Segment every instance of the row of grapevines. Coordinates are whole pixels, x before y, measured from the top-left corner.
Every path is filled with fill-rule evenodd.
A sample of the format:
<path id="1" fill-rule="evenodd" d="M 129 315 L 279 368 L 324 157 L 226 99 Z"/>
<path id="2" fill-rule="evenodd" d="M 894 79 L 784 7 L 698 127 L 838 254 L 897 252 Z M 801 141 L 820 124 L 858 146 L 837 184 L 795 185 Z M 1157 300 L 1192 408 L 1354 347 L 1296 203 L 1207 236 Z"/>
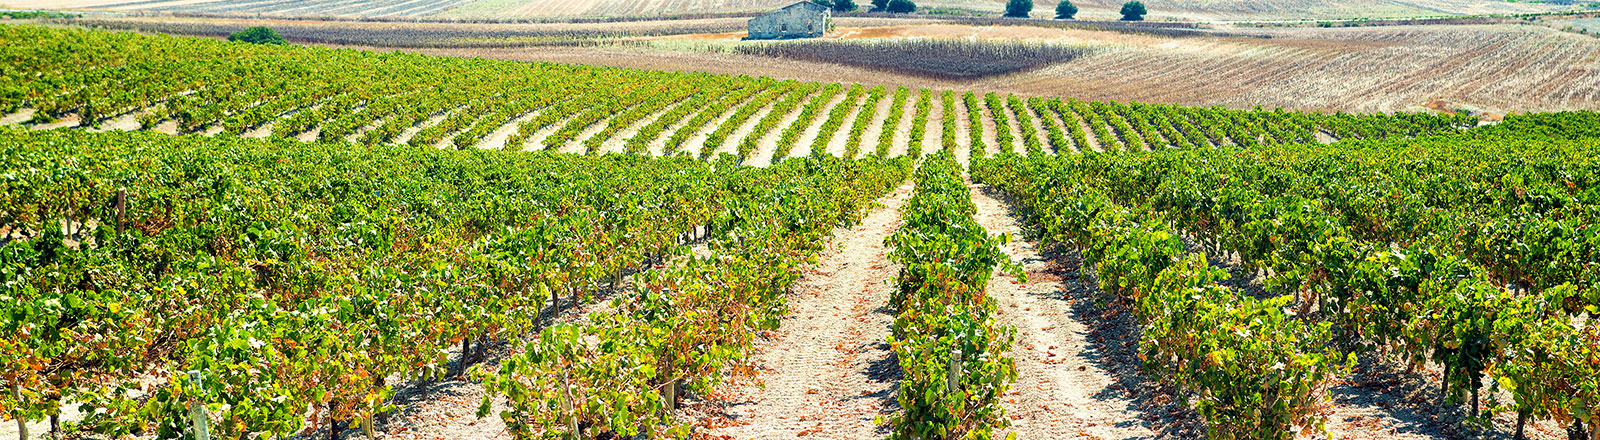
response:
<path id="1" fill-rule="evenodd" d="M 663 146 L 663 155 L 675 155 L 691 137 L 724 113 L 748 99 L 761 99 L 759 98 L 751 98 L 759 93 L 773 93 L 772 89 L 763 84 L 744 87 L 733 93 L 728 95 L 701 110 L 693 117 L 674 131 L 665 142 Z"/>
<path id="2" fill-rule="evenodd" d="M 1074 99 L 1069 99 L 1068 106 L 1073 112 L 1089 126 L 1102 151 L 1108 152 L 1125 150 L 1121 140 L 1112 135 L 1108 127 L 1109 125 L 1102 116 L 1095 112 L 1088 103 Z"/>
<path id="3" fill-rule="evenodd" d="M 619 132 L 645 118 L 656 114 L 671 104 L 691 99 L 691 97 L 706 94 L 710 90 L 721 91 L 721 87 L 725 81 L 716 77 L 707 75 L 695 82 L 681 83 L 667 89 L 654 91 L 649 100 L 607 120 L 606 125 L 601 131 L 583 140 L 584 151 L 590 153 L 598 151 L 605 142 Z"/>
<path id="4" fill-rule="evenodd" d="M 955 137 L 956 123 L 954 92 L 948 90 L 941 93 L 941 108 L 943 109 L 941 113 L 941 151 L 947 152 L 953 154 L 958 145 Z"/>
<path id="5" fill-rule="evenodd" d="M 982 138 L 984 131 L 982 124 L 983 119 L 982 111 L 979 107 L 979 103 L 975 93 L 969 91 L 962 95 L 963 103 L 966 109 L 969 131 L 969 158 L 979 158 L 987 156 L 987 148 Z"/>
<path id="6" fill-rule="evenodd" d="M 1088 141 L 1087 134 L 1083 129 L 1083 125 L 1081 121 L 1067 104 L 1058 99 L 1051 99 L 1046 102 L 1046 106 L 1055 116 L 1061 120 L 1071 138 L 1076 151 L 1085 153 L 1093 151 Z M 1058 147 L 1058 152 L 1063 150 Z"/>
<path id="7" fill-rule="evenodd" d="M 1024 153 L 1031 156 L 1044 154 L 1038 134 L 1037 130 L 1029 111 L 1024 105 L 1022 101 L 1013 95 L 1008 95 L 1006 99 L 1006 106 L 1012 111 L 1016 118 L 1021 131 L 1024 148 Z"/>
<path id="8" fill-rule="evenodd" d="M 909 94 L 909 89 L 899 86 L 892 97 L 892 103 L 885 117 L 873 156 L 884 157 L 889 156 L 895 135 L 899 131 L 900 122 L 903 117 L 905 105 Z"/>
<path id="9" fill-rule="evenodd" d="M 810 127 L 823 107 L 830 103 L 842 88 L 839 84 L 831 84 L 825 87 L 804 106 L 795 121 L 785 128 L 778 141 L 772 157 L 773 162 L 780 161 L 787 156 L 806 129 Z M 759 139 L 776 126 L 781 119 L 788 116 L 794 108 L 799 106 L 801 97 L 796 97 L 794 100 L 774 106 L 773 110 L 763 119 L 741 145 L 739 149 L 741 159 L 747 159 Z"/>
<path id="10" fill-rule="evenodd" d="M 916 158 L 921 158 L 925 146 L 926 127 L 932 105 L 932 90 L 922 89 L 915 105 L 907 148 L 907 155 Z"/>
<path id="11" fill-rule="evenodd" d="M 1173 222 L 1237 254 L 1248 267 L 1267 269 L 1269 288 L 1302 297 L 1302 316 L 1312 311 L 1378 351 L 1396 354 L 1407 363 L 1438 362 L 1445 370 L 1440 392 L 1453 402 L 1471 397 L 1473 415 L 1480 415 L 1479 397 L 1484 377 L 1492 377 L 1490 394 L 1510 390 L 1514 401 L 1489 408 L 1518 414 L 1518 437 L 1529 418 L 1556 418 L 1580 432 L 1596 423 L 1582 390 L 1595 385 L 1596 370 L 1582 363 L 1594 357 L 1580 348 L 1600 332 L 1573 317 L 1598 313 L 1600 297 L 1592 286 L 1600 273 L 1585 265 L 1600 255 L 1600 228 L 1581 221 L 1600 213 L 1600 201 L 1586 194 L 1600 175 L 1600 164 L 1592 153 L 1596 138 L 1544 134 L 1539 120 L 1524 134 L 1491 133 L 1484 142 L 1456 137 L 1332 146 L 1289 146 L 1258 151 L 1174 152 L 1158 158 L 1131 157 L 1078 163 L 1086 174 L 1100 174 L 1107 188 L 1137 203 L 1147 203 Z M 1555 124 L 1594 120 L 1593 115 L 1524 118 L 1556 119 Z M 1494 236 L 1516 237 L 1514 241 L 1482 240 Z M 1249 180 L 1225 178 L 1239 175 L 1255 176 Z"/>
<path id="12" fill-rule="evenodd" d="M 1046 137 L 1054 152 L 1061 154 L 1065 152 L 1071 151 L 1071 147 L 1056 120 L 1051 114 L 1051 110 L 1048 107 L 1045 100 L 1041 98 L 1029 98 L 1026 102 L 1027 106 L 1039 119 L 1046 130 Z"/>
<path id="13" fill-rule="evenodd" d="M 784 295 L 805 261 L 816 256 L 833 227 L 858 222 L 866 205 L 905 179 L 910 163 L 904 159 L 866 159 L 859 161 L 814 156 L 782 162 L 768 168 L 735 167 L 725 189 L 741 209 L 710 221 L 710 255 L 702 258 L 680 249 L 680 257 L 645 275 L 640 286 L 612 303 L 616 312 L 591 315 L 588 324 L 553 326 L 522 342 L 525 351 L 506 360 L 498 371 L 481 370 L 477 373 L 492 393 L 506 396 L 511 408 L 499 414 L 516 438 L 596 438 L 686 436 L 689 427 L 672 419 L 673 408 L 685 393 L 708 393 L 731 373 L 737 375 L 759 332 L 774 329 L 785 310 Z M 487 395 L 478 413 L 486 417 L 491 403 Z"/>
<path id="14" fill-rule="evenodd" d="M 865 108 L 858 107 L 857 103 L 866 89 L 860 85 L 853 85 L 843 100 L 830 111 L 829 116 L 823 123 L 810 147 L 810 155 L 828 154 L 827 147 L 850 112 L 860 108 L 865 112 Z"/>
<path id="15" fill-rule="evenodd" d="M 451 346 L 519 335 L 535 328 L 533 318 L 557 295 L 583 297 L 677 245 L 683 232 L 733 215 L 736 171 L 693 160 L 444 151 L 400 146 L 367 148 L 277 140 L 0 128 L 1 160 L 9 172 L 0 201 L 0 266 L 7 274 L 0 324 L 0 379 L 19 393 L 0 398 L 0 412 L 31 421 L 57 412 L 65 401 L 84 405 L 86 418 L 67 427 L 114 436 L 141 433 L 176 438 L 186 424 L 188 400 L 205 403 L 215 420 L 213 435 L 224 438 L 295 434 L 305 426 L 308 407 L 321 426 L 364 420 L 387 410 L 394 379 L 438 376 Z M 205 371 L 203 388 L 170 372 Z"/>
<path id="16" fill-rule="evenodd" d="M 1209 266 L 1204 255 L 1185 251 L 1181 240 L 1162 221 L 1119 205 L 1093 185 L 1075 166 L 1076 160 L 1117 155 L 1080 155 L 1024 157 L 1006 155 L 977 162 L 973 169 L 974 178 L 1008 193 L 1021 207 L 1046 242 L 1069 243 L 1082 249 L 1085 262 L 1091 265 L 1103 291 L 1130 305 L 1143 326 L 1139 347 L 1140 357 L 1153 375 L 1193 392 L 1211 438 L 1290 439 L 1299 430 L 1321 426 L 1322 387 L 1349 364 L 1326 346 L 1332 335 L 1328 324 L 1303 322 L 1282 309 L 1289 297 L 1260 300 L 1239 294 L 1217 283 L 1228 277 L 1226 271 Z"/>
<path id="17" fill-rule="evenodd" d="M 647 125 L 639 129 L 635 134 L 625 141 L 625 151 L 629 154 L 642 155 L 648 152 L 650 142 L 656 139 L 671 125 L 690 117 L 683 127 L 703 127 L 710 119 L 720 114 L 739 100 L 745 99 L 756 91 L 754 87 L 746 85 L 731 91 L 728 95 L 720 96 L 709 93 L 701 93 L 681 102 Z M 663 155 L 671 155 L 687 136 L 683 139 L 678 139 L 675 132 L 673 136 L 666 140 L 668 146 L 663 146 Z M 691 112 L 696 115 L 690 118 Z M 694 123 L 701 120 L 699 124 Z"/>
<path id="18" fill-rule="evenodd" d="M 754 97 L 740 106 L 735 112 L 726 119 L 712 132 L 708 134 L 701 147 L 700 157 L 710 157 L 726 143 L 727 137 L 731 135 L 733 131 L 744 125 L 748 119 L 763 109 L 773 104 L 774 100 L 781 98 L 788 101 L 794 101 L 815 92 L 815 88 L 804 86 L 797 82 L 784 82 L 778 86 Z"/>
<path id="19" fill-rule="evenodd" d="M 929 156 L 915 172 L 916 192 L 901 210 L 902 227 L 885 241 L 894 248 L 888 257 L 903 266 L 891 304 L 896 314 L 889 342 L 903 371 L 897 399 L 901 410 L 887 420 L 893 439 L 940 439 L 993 438 L 995 429 L 1006 426 L 1005 410 L 999 401 L 1016 379 L 1013 361 L 1005 355 L 1014 341 L 1015 329 L 997 323 L 995 302 L 984 291 L 998 268 L 1022 278 L 1020 267 L 1011 261 L 999 247 L 1007 237 L 991 237 L 973 217 L 976 210 L 958 164 L 950 153 L 941 151 Z"/>
<path id="20" fill-rule="evenodd" d="M 878 104 L 885 96 L 886 90 L 882 85 L 870 89 L 867 98 L 856 115 L 847 138 L 843 158 L 852 159 L 860 156 L 860 148 L 863 136 L 868 126 L 875 117 Z"/>
<path id="21" fill-rule="evenodd" d="M 1011 124 L 1002 100 L 993 93 L 987 93 L 984 97 L 984 104 L 996 126 L 996 141 L 1000 153 L 1016 153 L 1013 138 L 1013 132 L 1011 128 Z"/>

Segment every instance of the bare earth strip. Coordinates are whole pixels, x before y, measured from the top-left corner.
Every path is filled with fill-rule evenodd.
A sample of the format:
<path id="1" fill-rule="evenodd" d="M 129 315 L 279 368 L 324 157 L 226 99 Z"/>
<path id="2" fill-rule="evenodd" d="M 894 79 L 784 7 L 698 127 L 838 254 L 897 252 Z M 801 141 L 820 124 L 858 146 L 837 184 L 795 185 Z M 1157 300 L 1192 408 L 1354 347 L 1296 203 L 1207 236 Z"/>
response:
<path id="1" fill-rule="evenodd" d="M 476 144 L 476 148 L 481 149 L 490 149 L 497 150 L 504 149 L 509 138 L 519 130 L 520 124 L 537 117 L 541 110 L 533 110 L 509 120 L 501 126 L 488 133 Z"/>
<path id="2" fill-rule="evenodd" d="M 857 101 L 851 103 L 851 110 L 847 113 L 836 131 L 832 136 L 826 146 L 825 153 L 837 157 L 841 157 L 845 154 L 846 145 L 856 119 L 862 111 L 866 110 L 865 102 L 869 99 L 869 93 L 863 92 Z"/>
<path id="3" fill-rule="evenodd" d="M 774 111 L 774 107 L 784 99 L 798 91 L 789 91 L 782 95 L 776 96 L 757 111 L 749 115 L 748 119 L 741 121 L 739 127 L 730 132 L 721 145 L 713 151 L 712 157 L 723 153 L 737 155 L 739 142 L 755 130 L 760 120 L 766 117 L 766 115 Z M 803 99 L 810 99 L 810 93 Z M 693 151 L 699 152 L 700 148 Z"/>
<path id="4" fill-rule="evenodd" d="M 918 93 L 914 89 L 907 94 L 906 101 L 903 105 L 901 118 L 894 127 L 884 127 L 892 130 L 891 142 L 886 157 L 895 157 L 907 154 L 910 141 L 910 128 L 914 119 L 915 105 L 918 99 Z M 862 148 L 868 152 L 875 152 L 877 143 L 873 141 L 871 150 L 866 150 L 866 145 Z M 892 96 L 888 99 L 892 100 Z"/>
<path id="5" fill-rule="evenodd" d="M 891 88 L 885 91 L 886 95 L 878 102 L 872 119 L 868 123 L 859 140 L 857 157 L 867 156 L 874 152 L 879 138 L 885 128 L 884 126 L 887 121 L 889 110 L 894 102 L 894 89 Z M 893 130 L 894 126 L 887 129 Z"/>
<path id="6" fill-rule="evenodd" d="M 670 106 L 665 106 L 619 130 L 612 136 L 604 141 L 599 149 L 595 152 L 596 154 L 609 153 L 625 153 L 627 140 L 635 136 L 641 129 L 662 117 L 673 108 Z"/>
<path id="7" fill-rule="evenodd" d="M 955 121 L 954 140 L 956 145 L 954 149 L 953 154 L 958 163 L 965 167 L 969 164 L 971 153 L 970 126 L 970 122 L 967 116 L 968 110 L 959 93 L 953 101 L 954 108 L 950 110 L 955 113 L 954 123 Z"/>
<path id="8" fill-rule="evenodd" d="M 1057 154 L 1054 148 L 1049 142 L 1048 131 L 1044 124 L 1049 124 L 1048 120 L 1049 116 L 1035 112 L 1024 103 L 1018 110 L 1027 113 L 1034 130 L 1035 136 L 1040 145 L 1042 151 L 1047 154 Z"/>
<path id="9" fill-rule="evenodd" d="M 825 252 L 814 269 L 804 275 L 789 298 L 790 311 L 782 320 L 780 328 L 762 342 L 754 362 L 761 370 L 759 378 L 765 385 L 746 384 L 728 393 L 728 402 L 706 402 L 721 405 L 732 425 L 712 430 L 707 438 L 762 439 L 790 439 L 801 438 L 848 439 L 882 438 L 887 434 L 874 424 L 874 418 L 894 412 L 899 366 L 885 340 L 893 319 L 887 307 L 897 269 L 888 260 L 884 239 L 900 227 L 899 208 L 909 198 L 912 186 L 908 183 L 893 193 L 858 226 L 836 234 L 836 246 Z"/>
<path id="10" fill-rule="evenodd" d="M 1009 214 L 1004 204 L 975 185 L 972 195 L 977 211 L 976 220 L 992 233 L 1008 233 L 1014 240 L 1001 247 L 1009 257 L 1023 265 L 1028 277 L 1027 283 L 1018 285 L 1012 277 L 997 276 L 989 283 L 988 294 L 997 301 L 1001 323 L 1017 328 L 1018 336 L 1010 354 L 1015 360 L 1018 379 L 1002 402 L 1013 425 L 1007 430 L 1027 439 L 1081 438 L 1092 439 L 1147 439 L 1158 438 L 1124 388 L 1126 378 L 1118 378 L 1104 368 L 1112 355 L 1100 350 L 1100 345 L 1087 340 L 1091 331 L 1073 310 L 1074 305 L 1071 290 L 1088 291 L 1080 280 L 1067 280 L 1054 272 L 1053 261 L 1041 255 L 1035 243 L 1021 240 L 1022 230 L 1018 220 Z"/>
<path id="11" fill-rule="evenodd" d="M 816 112 L 803 130 L 790 150 L 789 157 L 804 157 L 811 154 L 810 146 L 821 133 L 822 125 L 835 107 L 842 105 L 849 105 L 853 107 L 859 104 L 859 100 L 846 103 L 844 101 L 848 94 L 847 88 L 835 94 L 830 101 Z M 763 141 L 758 149 L 769 147 L 776 148 L 777 137 L 771 137 L 770 142 Z M 771 154 L 758 154 L 754 157 L 765 157 L 769 162 L 773 158 Z M 787 117 L 782 127 L 786 127 L 795 122 Z M 795 114 L 790 116 L 797 121 L 799 109 L 798 108 Z"/>

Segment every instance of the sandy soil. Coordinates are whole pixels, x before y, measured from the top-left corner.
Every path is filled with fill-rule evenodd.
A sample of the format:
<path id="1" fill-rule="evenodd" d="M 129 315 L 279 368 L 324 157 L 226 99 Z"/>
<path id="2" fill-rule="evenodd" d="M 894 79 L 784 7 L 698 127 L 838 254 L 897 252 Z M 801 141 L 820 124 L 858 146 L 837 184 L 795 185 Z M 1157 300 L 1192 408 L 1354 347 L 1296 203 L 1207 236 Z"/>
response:
<path id="1" fill-rule="evenodd" d="M 887 434 L 873 423 L 873 418 L 894 412 L 899 366 L 885 341 L 893 316 L 886 308 L 897 268 L 887 261 L 884 239 L 899 228 L 899 207 L 910 197 L 912 186 L 909 182 L 889 196 L 856 227 L 836 233 L 834 245 L 820 257 L 816 266 L 803 275 L 789 298 L 789 313 L 782 318 L 781 327 L 763 340 L 754 359 L 760 370 L 759 383 L 733 387 L 719 399 L 695 404 L 713 407 L 728 420 L 727 426 L 711 430 L 710 436 L 740 439 L 791 439 L 798 438 L 857 439 L 882 438 Z"/>
<path id="2" fill-rule="evenodd" d="M 952 101 L 953 107 L 950 111 L 954 113 L 955 131 L 954 137 L 955 145 L 953 154 L 958 164 L 967 167 L 970 161 L 972 143 L 970 122 L 968 118 L 968 109 L 958 93 Z"/>
<path id="3" fill-rule="evenodd" d="M 1055 111 L 1047 109 L 1043 114 L 1039 116 L 1043 122 L 1052 126 L 1061 131 L 1064 144 L 1060 145 L 1052 145 L 1049 151 L 1053 154 L 1062 154 L 1077 153 L 1081 152 L 1078 146 L 1073 145 L 1073 140 L 1069 130 L 1060 117 Z"/>
<path id="4" fill-rule="evenodd" d="M 506 148 L 506 144 L 510 137 L 518 131 L 520 124 L 536 117 L 541 109 L 537 109 L 512 119 L 506 124 L 485 135 L 483 139 L 477 144 L 477 148 L 484 149 L 493 149 L 497 150 Z"/>
<path id="5" fill-rule="evenodd" d="M 749 115 L 748 119 L 738 122 L 738 128 L 730 132 L 721 145 L 712 152 L 713 157 L 725 153 L 737 156 L 738 147 L 744 138 L 754 132 L 759 121 L 774 111 L 777 104 L 799 91 L 789 91 L 772 99 L 757 111 Z M 812 92 L 801 99 L 802 103 L 812 99 L 817 92 Z M 697 149 L 696 153 L 702 151 Z"/>
<path id="6" fill-rule="evenodd" d="M 1091 278 L 1078 270 L 1080 262 L 1075 252 L 1044 253 L 1031 241 L 1023 240 L 1023 229 L 1010 207 L 985 185 L 973 185 L 972 192 L 977 211 L 976 220 L 992 233 L 1009 233 L 1013 241 L 1001 247 L 1010 257 L 1024 266 L 1028 282 L 1018 285 L 1009 277 L 995 277 L 988 286 L 988 294 L 998 302 L 1000 321 L 1017 329 L 1018 338 L 1010 354 L 1016 363 L 1018 380 L 1004 401 L 1012 426 L 1006 430 L 1026 439 L 1078 438 L 1097 439 L 1143 439 L 1198 438 L 1204 435 L 1196 415 L 1174 399 L 1175 392 L 1142 375 L 1136 355 L 1138 332 L 1126 311 L 1100 308 L 1095 298 L 1101 294 Z"/>
<path id="7" fill-rule="evenodd" d="M 1018 338 L 1010 353 L 1016 364 L 1018 379 L 1004 402 L 1012 424 L 1007 431 L 1016 433 L 1020 438 L 1041 439 L 1053 438 L 1142 439 L 1155 438 L 1156 433 L 1140 419 L 1140 412 L 1120 387 L 1119 381 L 1101 366 L 1108 360 L 1087 337 L 1090 330 L 1072 314 L 1067 289 L 1085 287 L 1064 279 L 1056 273 L 1058 264 L 1041 255 L 1034 243 L 1021 240 L 1022 230 L 1017 219 L 1008 214 L 1006 206 L 975 185 L 973 192 L 974 203 L 978 206 L 977 221 L 994 234 L 1010 234 L 1015 240 L 1003 246 L 1008 256 L 1024 265 L 1028 280 L 1025 284 L 1016 284 L 1015 279 L 1003 275 L 995 277 L 989 284 L 988 294 L 997 301 L 1001 323 L 1017 328 Z"/>
<path id="8" fill-rule="evenodd" d="M 845 113 L 837 130 L 825 144 L 825 152 L 830 155 L 840 157 L 844 155 L 848 140 L 860 113 L 869 109 L 865 104 L 870 98 L 870 90 L 863 90 L 858 99 L 852 105 L 850 110 Z"/>
<path id="9" fill-rule="evenodd" d="M 1032 126 L 1034 131 L 1034 136 L 1039 144 L 1042 151 L 1047 154 L 1055 154 L 1054 148 L 1050 144 L 1047 130 L 1045 128 L 1044 124 L 1048 123 L 1044 118 L 1049 116 L 1036 114 L 1024 101 L 1015 111 L 1025 112 L 1029 117 L 1029 122 Z M 1027 147 L 1023 146 L 1024 153 Z"/>

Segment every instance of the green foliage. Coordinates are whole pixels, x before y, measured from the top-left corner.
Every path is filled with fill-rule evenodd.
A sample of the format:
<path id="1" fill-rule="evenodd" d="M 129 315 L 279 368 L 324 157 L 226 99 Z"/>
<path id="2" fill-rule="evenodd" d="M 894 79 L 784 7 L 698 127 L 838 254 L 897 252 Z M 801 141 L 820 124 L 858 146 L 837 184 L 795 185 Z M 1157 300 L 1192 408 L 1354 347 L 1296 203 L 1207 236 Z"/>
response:
<path id="1" fill-rule="evenodd" d="M 1155 376 L 1193 391 L 1200 399 L 1197 405 L 1212 438 L 1290 439 L 1298 427 L 1320 426 L 1317 411 L 1325 383 L 1346 368 L 1346 362 L 1326 347 L 1331 335 L 1328 324 L 1310 324 L 1295 319 L 1282 308 L 1288 297 L 1258 300 L 1235 293 L 1217 284 L 1227 273 L 1208 266 L 1204 255 L 1185 252 L 1179 238 L 1158 219 L 1119 206 L 1093 186 L 1086 173 L 1080 173 L 1071 156 L 1037 156 L 1023 159 L 1011 154 L 975 162 L 974 179 L 996 186 L 1010 194 L 1025 208 L 1047 242 L 1063 242 L 1081 247 L 1086 263 L 1092 264 L 1103 291 L 1128 303 L 1146 327 L 1140 342 L 1140 357 Z"/>
<path id="2" fill-rule="evenodd" d="M 249 43 L 254 44 L 264 44 L 281 45 L 289 43 L 273 29 L 263 26 L 252 26 L 240 31 L 230 34 L 227 38 L 228 41 Z"/>
<path id="3" fill-rule="evenodd" d="M 896 316 L 889 341 L 904 372 L 897 397 L 902 411 L 887 419 L 892 439 L 988 439 L 1008 423 L 999 399 L 1016 379 L 1013 361 L 1005 355 L 1014 340 L 1015 329 L 997 323 L 994 301 L 983 293 L 997 268 L 1021 278 L 1021 269 L 998 248 L 1008 237 L 990 237 L 972 216 L 976 210 L 958 164 L 950 153 L 942 151 L 928 157 L 916 172 L 916 193 L 901 210 L 903 226 L 885 241 L 894 248 L 889 259 L 904 265 L 898 277 L 898 290 L 891 300 Z"/>
<path id="4" fill-rule="evenodd" d="M 1012 18 L 1028 18 L 1030 13 L 1033 9 L 1034 5 L 1032 0 L 1008 0 L 1004 16 Z"/>
<path id="5" fill-rule="evenodd" d="M 731 167 L 726 201 L 738 209 L 719 214 L 710 222 L 709 257 L 694 257 L 684 247 L 673 251 L 678 257 L 641 275 L 640 285 L 612 303 L 615 313 L 592 316 L 589 323 L 557 325 L 544 329 L 538 337 L 521 341 L 525 351 L 506 360 L 498 371 L 480 370 L 475 373 L 493 394 L 505 396 L 511 408 L 500 415 L 517 438 L 608 438 L 644 435 L 654 438 L 684 436 L 689 427 L 672 422 L 670 410 L 684 391 L 708 392 L 750 353 L 758 332 L 774 329 L 785 310 L 784 297 L 805 262 L 820 252 L 831 229 L 856 223 L 872 200 L 898 186 L 910 170 L 907 159 L 870 159 L 850 161 L 824 156 L 793 159 L 768 168 Z M 491 397 L 486 395 L 478 415 L 487 415 Z M 569 426 L 576 426 L 583 432 L 571 433 Z"/>
<path id="6" fill-rule="evenodd" d="M 887 12 L 894 13 L 899 13 L 906 14 L 915 12 L 917 8 L 916 4 L 910 0 L 890 0 L 885 8 Z"/>
<path id="7" fill-rule="evenodd" d="M 874 11 L 887 11 L 888 7 L 892 0 L 870 0 Z"/>
<path id="8" fill-rule="evenodd" d="M 1108 293 L 1131 297 L 1146 326 L 1140 349 L 1162 377 L 1201 392 L 1198 406 L 1217 438 L 1283 438 L 1294 427 L 1321 424 L 1306 412 L 1307 403 L 1323 398 L 1319 387 L 1342 361 L 1327 351 L 1337 339 L 1351 355 L 1388 353 L 1411 365 L 1431 361 L 1445 366 L 1441 391 L 1447 404 L 1469 404 L 1475 418 L 1509 410 L 1525 421 L 1549 418 L 1571 426 L 1594 426 L 1597 354 L 1588 348 L 1600 333 L 1591 319 L 1600 309 L 1600 295 L 1592 288 L 1600 274 L 1586 263 L 1600 257 L 1600 227 L 1583 220 L 1597 216 L 1593 187 L 1600 182 L 1595 113 L 1516 116 L 1501 124 L 1455 135 L 1331 144 L 1265 142 L 1250 148 L 1163 149 L 1149 154 L 1088 155 L 1062 158 L 1001 158 L 974 162 L 974 179 L 1004 188 L 1022 203 L 1047 240 L 1079 244 Z M 1197 239 L 1200 248 L 1236 253 L 1248 270 L 1266 274 L 1266 289 L 1283 296 L 1259 302 L 1220 290 L 1200 259 L 1188 257 L 1166 228 L 1178 228 Z M 1255 325 L 1277 329 L 1244 331 L 1245 339 L 1204 330 Z M 1136 105 L 1118 115 L 1140 126 Z M 1270 411 L 1262 407 L 1257 395 L 1277 397 Z M 1514 398 L 1509 404 L 1493 401 L 1502 389 Z M 1340 131 L 1358 134 L 1368 129 L 1348 125 Z M 1167 366 L 1172 359 L 1203 359 Z M 1280 362 L 1289 369 L 1260 369 Z"/>
<path id="9" fill-rule="evenodd" d="M 50 11 L 0 11 L 0 19 L 16 19 L 20 20 L 27 19 L 52 19 L 75 18 L 81 17 L 81 14 L 66 13 Z"/>
<path id="10" fill-rule="evenodd" d="M 1076 6 L 1068 0 L 1062 0 L 1057 5 L 1055 9 L 1055 19 L 1073 19 L 1078 11 L 1078 7 Z"/>
<path id="11" fill-rule="evenodd" d="M 1120 13 L 1122 16 L 1121 20 L 1128 21 L 1142 21 L 1147 12 L 1145 5 L 1140 1 L 1129 1 L 1122 6 Z"/>
<path id="12" fill-rule="evenodd" d="M 854 12 L 858 7 L 854 0 L 833 0 L 832 9 L 837 12 Z"/>

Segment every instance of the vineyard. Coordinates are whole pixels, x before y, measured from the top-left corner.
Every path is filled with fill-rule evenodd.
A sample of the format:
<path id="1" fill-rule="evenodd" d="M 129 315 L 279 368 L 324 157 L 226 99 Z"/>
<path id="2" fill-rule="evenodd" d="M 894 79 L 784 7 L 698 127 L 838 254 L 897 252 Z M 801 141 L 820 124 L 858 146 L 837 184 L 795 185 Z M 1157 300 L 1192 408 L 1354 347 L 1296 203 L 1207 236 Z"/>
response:
<path id="1" fill-rule="evenodd" d="M 294 47 L 258 47 L 200 39 L 30 27 L 4 27 L 0 39 L 8 43 L 0 55 L 8 79 L 0 92 L 0 111 L 7 121 L 46 126 L 77 126 L 99 129 L 143 128 L 175 133 L 231 133 L 247 137 L 268 136 L 326 141 L 531 151 L 642 152 L 709 157 L 727 153 L 741 161 L 774 162 L 793 155 L 795 145 L 825 146 L 834 137 L 852 137 L 859 122 L 880 134 L 875 148 L 855 148 L 854 154 L 921 156 L 930 145 L 965 153 L 974 137 L 954 134 L 955 124 L 927 123 L 930 114 L 984 118 L 957 107 L 967 100 L 934 99 L 935 91 L 896 89 L 890 99 L 917 98 L 863 118 L 846 118 L 862 105 L 863 88 L 756 78 L 419 56 Z M 1251 111 L 999 96 L 1005 108 L 987 107 L 999 140 L 987 153 L 1011 151 L 1014 137 L 1027 148 L 1067 151 L 1149 150 L 1172 146 L 1255 145 L 1312 141 L 1317 138 L 1356 139 L 1452 132 L 1470 124 L 1468 118 L 1422 114 L 1364 115 Z M 1013 136 L 1008 120 L 1022 122 Z"/>
<path id="2" fill-rule="evenodd" d="M 1359 363 L 1394 364 L 1438 392 L 1397 404 L 1466 415 L 1429 426 L 1522 437 L 1600 439 L 1600 237 L 1600 116 L 1588 112 L 1514 115 L 1487 127 L 1468 116 L 1426 113 L 1358 114 L 1223 109 L 1036 96 L 282 46 L 37 26 L 0 26 L 0 295 L 6 305 L 0 316 L 0 408 L 23 440 L 37 434 L 169 438 L 396 437 L 396 418 L 412 417 L 397 389 L 449 381 L 470 382 L 483 392 L 474 415 L 504 424 L 499 435 L 520 438 L 685 438 L 723 432 L 734 438 L 1058 438 L 1091 431 L 1102 437 L 1319 438 L 1334 430 L 1368 439 L 1393 425 L 1348 423 L 1345 415 L 1370 408 L 1332 397 L 1335 386 L 1366 382 Z M 1049 305 L 1076 294 L 1070 312 Z M 1094 330 L 1125 321 L 1121 334 Z"/>

